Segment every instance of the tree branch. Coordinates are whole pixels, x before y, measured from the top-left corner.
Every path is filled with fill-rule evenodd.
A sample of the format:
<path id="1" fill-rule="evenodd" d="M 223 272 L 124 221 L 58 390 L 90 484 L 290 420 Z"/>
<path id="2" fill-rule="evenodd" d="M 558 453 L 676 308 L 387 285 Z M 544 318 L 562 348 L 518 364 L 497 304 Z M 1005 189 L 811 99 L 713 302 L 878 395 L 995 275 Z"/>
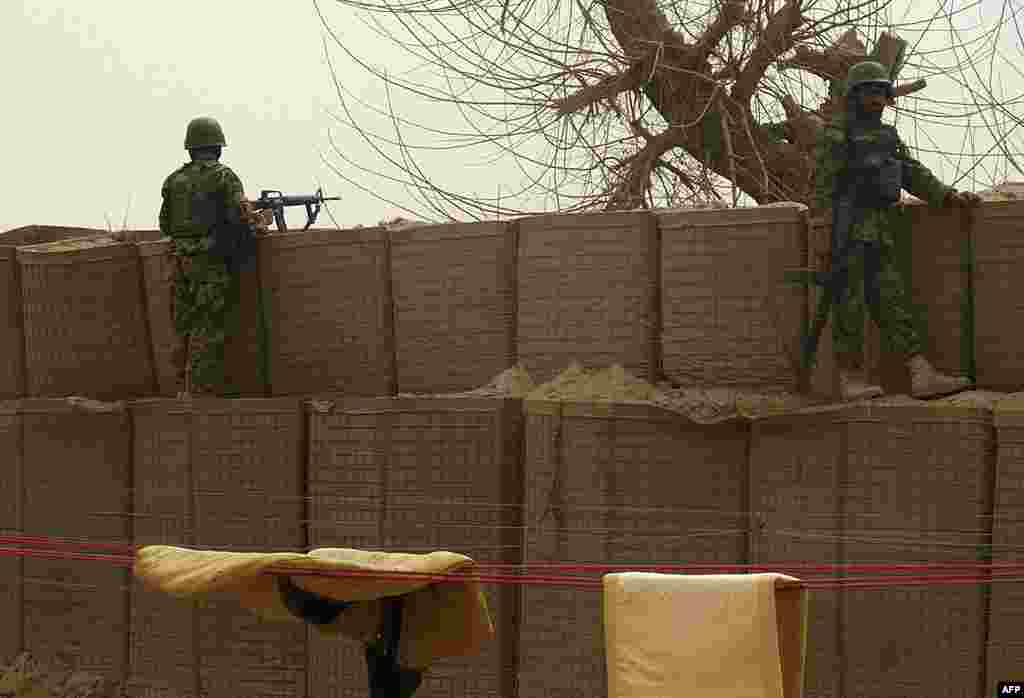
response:
<path id="1" fill-rule="evenodd" d="M 725 0 L 717 17 L 704 31 L 693 46 L 694 57 L 698 63 L 703 63 L 708 57 L 715 47 L 729 31 L 742 22 L 752 17 L 746 9 L 745 0 Z"/>
<path id="2" fill-rule="evenodd" d="M 628 210 L 644 206 L 646 191 L 650 185 L 651 173 L 664 153 L 683 142 L 678 130 L 670 128 L 655 136 L 650 136 L 649 132 L 641 125 L 633 124 L 634 129 L 646 137 L 647 141 L 644 147 L 627 160 L 629 164 L 628 170 L 610 195 L 606 210 Z"/>
<path id="3" fill-rule="evenodd" d="M 551 105 L 559 114 L 564 115 L 576 112 L 596 102 L 613 97 L 622 92 L 638 88 L 644 80 L 643 63 L 636 63 L 624 73 L 609 75 L 598 82 L 590 84 L 578 91 L 562 99 L 552 100 Z"/>
<path id="4" fill-rule="evenodd" d="M 813 50 L 803 45 L 799 45 L 793 58 L 780 61 L 780 65 L 785 68 L 794 68 L 808 71 L 826 80 L 842 80 L 851 66 L 864 58 L 864 54 L 857 54 L 841 49 L 831 49 L 824 51 Z"/>
<path id="5" fill-rule="evenodd" d="M 731 91 L 732 98 L 743 105 L 748 105 L 768 67 L 782 54 L 794 46 L 793 32 L 806 21 L 800 12 L 800 0 L 788 0 L 786 4 L 772 16 L 760 37 L 747 62 L 741 71 Z"/>

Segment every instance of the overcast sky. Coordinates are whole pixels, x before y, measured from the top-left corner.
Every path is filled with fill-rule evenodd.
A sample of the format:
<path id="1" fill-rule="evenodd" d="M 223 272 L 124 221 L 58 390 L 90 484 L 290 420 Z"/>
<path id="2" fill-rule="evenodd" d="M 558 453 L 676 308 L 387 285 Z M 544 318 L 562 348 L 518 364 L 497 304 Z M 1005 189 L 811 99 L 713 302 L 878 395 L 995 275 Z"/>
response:
<path id="1" fill-rule="evenodd" d="M 328 148 L 324 107 L 338 104 L 322 54 L 321 25 L 310 2 L 183 0 L 172 2 L 129 2 L 125 0 L 1 0 L 0 5 L 0 59 L 4 80 L 2 125 L 5 143 L 1 178 L 4 200 L 0 215 L 0 230 L 32 223 L 105 227 L 108 214 L 118 229 L 128 209 L 128 228 L 157 227 L 161 182 L 188 157 L 182 146 L 188 120 L 206 114 L 221 120 L 228 144 L 222 159 L 238 173 L 250 198 L 267 189 L 310 194 L 322 183 L 326 194 L 344 197 L 330 208 L 340 225 L 373 224 L 389 213 L 386 206 L 357 191 L 342 190 L 337 178 L 322 164 L 320 154 Z M 358 90 L 364 74 L 346 75 L 348 89 Z M 302 209 L 290 209 L 289 221 L 304 222 Z M 346 10 L 331 11 L 340 21 Z"/>
<path id="2" fill-rule="evenodd" d="M 0 61 L 4 70 L 2 200 L 0 231 L 32 223 L 106 228 L 106 216 L 119 229 L 126 213 L 128 228 L 156 228 L 163 178 L 188 158 L 182 147 L 186 124 L 194 116 L 211 115 L 222 121 L 228 143 L 223 160 L 239 174 L 251 199 L 262 189 L 276 189 L 291 193 L 311 193 L 321 184 L 326 194 L 342 196 L 330 209 L 341 226 L 369 225 L 402 212 L 341 181 L 320 159 L 329 149 L 327 134 L 331 120 L 324 109 L 337 109 L 338 101 L 323 55 L 322 26 L 311 2 L 303 0 L 132 2 L 124 0 L 0 0 Z M 320 3 L 332 26 L 355 52 L 390 68 L 402 63 L 379 38 L 353 19 L 348 9 L 327 0 Z M 366 72 L 346 69 L 339 76 L 355 95 L 379 93 Z M 361 149 L 356 137 L 334 130 L 342 148 Z M 289 210 L 290 225 L 304 223 L 301 209 Z M 942 145 L 956 151 L 962 144 L 950 133 Z M 1008 51 L 1020 47 L 1013 33 L 1006 38 Z M 1021 85 L 1019 71 L 1000 80 Z M 942 168 L 939 158 L 925 155 L 925 162 Z M 317 225 L 332 225 L 324 215 Z M 501 179 L 491 166 L 489 176 Z M 942 96 L 930 88 L 929 97 Z"/>

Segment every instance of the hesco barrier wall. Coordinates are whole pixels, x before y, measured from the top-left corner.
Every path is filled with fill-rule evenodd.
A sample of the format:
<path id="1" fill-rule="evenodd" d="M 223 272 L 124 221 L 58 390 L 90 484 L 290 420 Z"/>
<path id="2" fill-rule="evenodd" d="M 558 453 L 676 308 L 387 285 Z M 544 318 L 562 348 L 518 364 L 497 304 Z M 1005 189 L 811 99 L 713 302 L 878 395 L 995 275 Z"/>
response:
<path id="1" fill-rule="evenodd" d="M 974 257 L 973 306 L 975 321 L 975 350 L 977 366 L 977 378 L 980 384 L 998 390 L 1021 390 L 1024 385 L 1024 351 L 1016 331 L 1024 318 L 1024 306 L 1018 284 L 1024 279 L 1024 258 L 1021 247 L 1024 237 L 1021 233 L 1024 214 L 1024 202 L 1001 202 L 983 205 L 973 226 L 972 244 Z"/>
<path id="2" fill-rule="evenodd" d="M 672 210 L 656 212 L 661 238 L 661 343 L 664 373 L 679 383 L 695 385 L 746 386 L 796 389 L 798 380 L 797 362 L 804 316 L 805 290 L 784 281 L 785 273 L 807 267 L 807 216 L 805 208 L 794 205 L 790 207 L 764 207 L 716 211 Z"/>
<path id="3" fill-rule="evenodd" d="M 394 299 L 397 388 L 398 393 L 446 393 L 476 388 L 516 362 L 515 335 L 516 232 L 513 223 L 485 223 L 430 226 L 390 231 Z"/>
<path id="4" fill-rule="evenodd" d="M 862 407 L 845 414 L 846 458 L 841 484 L 843 559 L 853 563 L 942 562 L 979 562 L 991 530 L 995 444 L 990 410 L 919 405 Z M 983 695 L 988 614 L 983 586 L 978 584 L 876 590 L 852 590 L 844 594 L 841 606 L 845 663 L 843 694 L 847 695 L 887 694 L 969 696 Z"/>
<path id="5" fill-rule="evenodd" d="M 546 402 L 480 397 L 372 398 L 329 396 L 301 403 L 297 398 L 96 403 L 74 399 L 0 402 L 0 530 L 93 543 L 175 544 L 242 551 L 348 547 L 419 552 L 444 548 L 496 563 L 754 563 L 807 578 L 822 574 L 786 569 L 792 563 L 1018 560 L 1023 407 L 1013 395 L 992 407 L 968 397 L 940 403 L 892 400 L 703 426 L 649 404 Z M 101 562 L 40 559 L 1 559 L 0 608 L 7 628 L 0 649 L 9 656 L 25 648 L 45 658 L 64 652 L 91 669 L 128 682 L 133 696 L 346 696 L 366 693 L 365 667 L 359 647 L 343 640 L 328 642 L 296 625 L 263 623 L 228 600 L 189 605 L 142 589 L 131 580 L 129 570 Z M 921 694 L 976 697 L 1011 674 L 1020 657 L 1020 582 L 812 592 L 806 696 Z M 537 697 L 605 695 L 601 600 L 598 592 L 536 585 L 486 586 L 498 637 L 482 656 L 433 666 L 421 691 L 435 698 L 448 695 Z"/>
<path id="6" fill-rule="evenodd" d="M 50 226 L 27 226 L 0 233 L 0 291 L 3 295 L 0 305 L 0 399 L 21 397 L 25 395 L 24 374 L 24 333 L 22 291 L 17 253 L 17 247 L 51 242 L 62 239 L 101 234 L 99 230 Z"/>
<path id="7" fill-rule="evenodd" d="M 266 400 L 195 400 L 190 404 L 174 400 L 153 400 L 133 404 L 135 480 L 134 500 L 135 544 L 173 544 L 240 551 L 296 551 L 306 548 L 305 516 L 304 421 L 298 399 L 281 398 Z M 148 696 L 155 687 L 166 696 L 232 695 L 247 696 L 300 695 L 305 691 L 306 635 L 303 626 L 266 624 L 238 605 L 227 602 L 184 603 L 147 590 L 135 582 L 132 597 L 132 695 Z"/>
<path id="8" fill-rule="evenodd" d="M 608 563 L 649 563 L 653 560 L 740 563 L 746 558 L 747 424 L 737 422 L 701 427 L 667 411 L 641 405 L 528 402 L 524 478 L 527 485 L 524 512 L 526 523 L 525 562 Z M 520 696 L 603 695 L 606 685 L 601 593 L 554 587 L 523 587 L 519 682 Z"/>
<path id="9" fill-rule="evenodd" d="M 403 228 L 316 229 L 267 236 L 259 241 L 257 267 L 242 275 L 242 327 L 227 347 L 229 371 L 245 397 L 267 394 L 256 359 L 260 288 L 269 341 L 269 395 L 304 395 L 336 391 L 371 396 L 464 390 L 519 360 L 540 381 L 575 360 L 594 368 L 618 363 L 645 380 L 672 378 L 689 385 L 787 390 L 800 383 L 821 394 L 835 393 L 829 326 L 823 331 L 817 371 L 800 377 L 797 343 L 821 290 L 791 285 L 787 271 L 828 268 L 829 224 L 810 220 L 798 205 L 770 206 L 743 209 L 655 211 L 535 217 L 513 221 Z M 0 285 L 9 297 L 0 309 L 0 397 L 82 394 L 105 398 L 178 393 L 171 360 L 180 343 L 169 324 L 171 268 L 163 258 L 169 242 L 152 239 L 156 231 L 128 231 L 122 236 L 137 243 L 139 257 L 84 264 L 97 250 L 52 252 L 49 266 L 5 246 L 6 235 L 18 246 L 63 233 L 37 227 L 0 234 Z M 1011 391 L 1024 388 L 1024 362 L 1011 331 L 1018 296 L 1017 249 L 1024 226 L 1024 203 L 986 202 L 972 222 L 955 211 L 908 204 L 895 225 L 897 264 L 909 278 L 928 355 L 940 370 L 976 375 L 980 388 Z M 868 358 L 889 393 L 906 393 L 909 378 L 900 358 L 879 353 L 877 332 L 869 332 Z M 116 362 L 121 386 L 112 389 L 104 362 Z M 89 359 L 94 368 L 84 371 L 66 368 Z M 28 386 L 20 356 L 30 358 Z"/>
<path id="10" fill-rule="evenodd" d="M 21 481 L 12 494 L 19 500 L 20 526 L 23 535 L 130 544 L 132 537 L 130 512 L 132 479 L 131 432 L 129 419 L 122 406 L 97 403 L 75 403 L 64 400 L 33 399 L 10 405 L 4 419 L 8 431 L 4 446 L 16 452 L 1 453 L 5 483 Z M 21 579 L 4 579 L 4 585 L 20 583 L 22 604 L 4 630 L 20 625 L 21 646 L 46 663 L 70 656 L 85 670 L 123 681 L 128 671 L 128 611 L 130 570 L 109 564 L 86 564 L 72 560 L 28 557 L 21 560 Z M 21 477 L 9 478 L 10 469 L 21 460 Z"/>
<path id="11" fill-rule="evenodd" d="M 617 363 L 639 377 L 650 380 L 657 375 L 657 233 L 655 217 L 646 212 L 622 212 L 529 218 L 518 221 L 517 298 L 517 350 L 521 365 L 543 382 L 574 360 L 588 367 L 601 367 Z"/>
<path id="12" fill-rule="evenodd" d="M 1024 464 L 1024 401 L 1019 398 L 1001 402 L 994 411 L 998 455 L 995 482 L 994 521 L 992 529 L 992 560 L 994 564 L 1018 563 L 1024 559 Z M 1024 585 L 1017 583 L 997 583 L 990 586 L 990 624 L 988 642 L 988 658 L 985 691 L 988 695 L 995 695 L 999 679 L 1020 671 L 1021 659 L 1024 655 L 1024 638 L 1019 630 L 1024 626 Z"/>
<path id="13" fill-rule="evenodd" d="M 750 562 L 769 565 L 802 561 L 829 562 L 843 560 L 839 540 L 841 531 L 839 486 L 847 440 L 841 417 L 845 408 L 838 407 L 797 415 L 778 416 L 756 421 L 751 425 L 749 459 L 750 477 Z M 839 621 L 840 594 L 836 591 L 814 591 L 809 611 L 808 642 L 805 666 L 805 697 L 840 696 L 843 660 Z"/>
<path id="14" fill-rule="evenodd" d="M 170 239 L 140 243 L 138 249 L 144 284 L 150 332 L 150 339 L 158 385 L 158 394 L 164 396 L 175 396 L 184 389 L 184 376 L 182 372 L 184 352 L 184 342 L 175 330 L 173 318 L 173 283 L 176 272 Z"/>
<path id="15" fill-rule="evenodd" d="M 310 547 L 358 547 L 411 552 L 446 550 L 465 554 L 480 562 L 514 564 L 521 562 L 521 466 L 522 418 L 520 401 L 508 399 L 416 398 L 406 399 L 341 397 L 313 402 L 310 408 L 309 493 L 312 501 Z M 515 587 L 485 587 L 496 631 L 496 640 L 478 657 L 443 662 L 432 669 L 416 694 L 436 698 L 451 696 L 515 698 L 518 600 Z M 312 696 L 362 695 L 368 682 L 360 649 L 311 636 L 310 664 Z"/>
<path id="16" fill-rule="evenodd" d="M 956 210 L 938 209 L 921 204 L 909 204 L 895 216 L 894 237 L 897 267 L 910 281 L 912 303 L 915 309 L 915 320 L 926 345 L 928 357 L 939 370 L 955 375 L 971 375 L 974 370 L 974 346 L 971 284 L 973 283 L 971 225 Z M 909 390 L 909 378 L 901 357 L 893 357 L 885 352 L 878 330 L 869 319 L 865 332 L 868 369 L 888 392 L 906 394 Z M 816 219 L 811 224 L 812 264 L 821 269 L 827 268 L 831 236 L 831 221 Z M 820 353 L 824 372 L 835 370 L 827 353 L 831 350 L 831 323 L 823 330 Z M 814 289 L 810 311 L 812 318 L 820 290 Z M 831 377 L 823 373 L 817 377 L 821 386 L 825 386 Z M 983 379 L 983 387 L 998 388 L 990 379 Z M 987 210 L 996 205 L 986 203 L 982 209 Z M 975 236 L 982 229 L 975 226 Z"/>
<path id="17" fill-rule="evenodd" d="M 151 395 L 157 390 L 151 351 L 149 330 L 137 247 L 133 244 L 97 237 L 18 248 L 24 318 L 26 390 L 31 396 L 54 397 L 78 395 L 104 399 L 118 399 Z"/>
<path id="18" fill-rule="evenodd" d="M 316 230 L 268 236 L 259 241 L 259 263 L 268 328 L 270 386 L 273 394 L 304 394 L 343 391 L 349 394 L 373 396 L 394 394 L 394 334 L 388 235 L 381 227 L 350 230 Z"/>
<path id="19" fill-rule="evenodd" d="M 23 435 L 20 402 L 0 402 L 0 481 L 4 485 L 0 490 L 0 535 L 18 535 L 23 533 L 23 506 L 24 502 Z M 0 616 L 7 631 L 0 633 L 0 657 L 12 657 L 24 646 L 23 625 L 23 597 L 22 592 L 23 558 L 4 556 L 0 561 Z"/>

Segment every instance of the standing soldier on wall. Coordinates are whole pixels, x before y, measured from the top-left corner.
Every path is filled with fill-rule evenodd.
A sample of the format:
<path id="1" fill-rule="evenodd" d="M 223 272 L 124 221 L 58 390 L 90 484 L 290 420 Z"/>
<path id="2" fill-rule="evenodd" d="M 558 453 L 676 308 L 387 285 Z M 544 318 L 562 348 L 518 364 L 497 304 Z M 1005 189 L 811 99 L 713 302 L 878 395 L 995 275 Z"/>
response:
<path id="1" fill-rule="evenodd" d="M 888 69 L 877 62 L 862 62 L 850 68 L 846 82 L 847 108 L 822 130 L 816 151 L 815 198 L 818 209 L 829 211 L 833 222 L 831 282 L 834 290 L 833 341 L 840 372 L 840 388 L 844 401 L 882 396 L 883 391 L 857 376 L 856 367 L 862 363 L 864 343 L 863 331 L 865 306 L 881 332 L 884 351 L 896 351 L 904 357 L 910 373 L 912 397 L 929 398 L 956 393 L 969 387 L 968 379 L 939 374 L 923 355 L 923 344 L 911 315 L 909 288 L 896 265 L 892 213 L 900 199 L 901 187 L 933 206 L 976 206 L 981 199 L 972 193 L 960 193 L 942 183 L 925 166 L 912 157 L 892 126 L 881 123 L 881 115 L 894 96 Z"/>
<path id="2" fill-rule="evenodd" d="M 184 145 L 192 159 L 169 175 L 162 186 L 162 204 L 159 217 L 161 233 L 171 238 L 176 265 L 172 306 L 173 320 L 176 331 L 184 339 L 185 351 L 177 363 L 185 378 L 185 396 L 195 388 L 231 397 L 238 389 L 225 383 L 225 341 L 238 331 L 239 282 L 230 258 L 211 253 L 218 244 L 218 235 L 238 235 L 238 231 L 263 223 L 248 206 L 240 179 L 230 168 L 219 162 L 221 150 L 226 144 L 221 125 L 210 117 L 199 117 L 188 124 Z"/>

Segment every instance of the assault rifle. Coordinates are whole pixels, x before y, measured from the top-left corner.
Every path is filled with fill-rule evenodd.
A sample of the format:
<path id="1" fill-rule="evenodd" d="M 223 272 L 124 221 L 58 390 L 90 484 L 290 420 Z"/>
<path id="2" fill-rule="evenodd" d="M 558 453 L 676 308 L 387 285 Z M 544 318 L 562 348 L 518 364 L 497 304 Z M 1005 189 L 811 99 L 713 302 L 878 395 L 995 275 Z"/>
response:
<path id="1" fill-rule="evenodd" d="M 322 188 L 317 190 L 316 194 L 307 196 L 301 195 L 284 195 L 278 190 L 262 190 L 260 198 L 251 202 L 252 208 L 257 211 L 266 210 L 272 210 L 278 232 L 287 232 L 287 226 L 284 215 L 284 207 L 304 205 L 307 213 L 307 221 L 303 230 L 308 229 L 316 220 L 323 202 L 333 200 L 340 200 L 340 197 L 323 197 Z"/>

